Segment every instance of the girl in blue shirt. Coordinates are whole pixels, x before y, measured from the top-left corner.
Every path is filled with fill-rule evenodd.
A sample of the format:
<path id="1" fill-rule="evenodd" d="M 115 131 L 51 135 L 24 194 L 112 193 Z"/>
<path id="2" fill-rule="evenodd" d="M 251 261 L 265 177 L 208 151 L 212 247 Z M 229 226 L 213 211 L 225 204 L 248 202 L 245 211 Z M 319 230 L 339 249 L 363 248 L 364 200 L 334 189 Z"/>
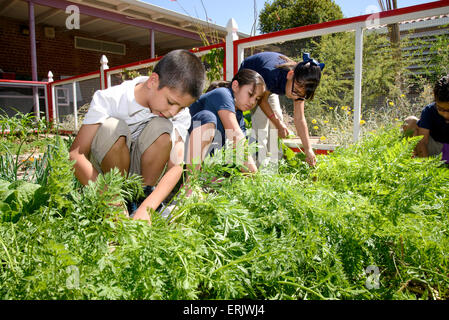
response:
<path id="1" fill-rule="evenodd" d="M 284 138 L 289 134 L 286 126 L 274 111 L 269 102 L 269 96 L 272 94 L 283 95 L 293 100 L 294 110 L 294 121 L 297 132 L 302 142 L 307 162 L 314 167 L 316 160 L 315 155 L 310 144 L 307 124 L 304 115 L 304 101 L 313 99 L 315 91 L 319 84 L 321 77 L 321 71 L 324 67 L 324 63 L 319 63 L 315 60 L 310 58 L 308 53 L 303 53 L 303 61 L 298 63 L 279 53 L 273 52 L 263 52 L 251 56 L 245 59 L 239 68 L 247 68 L 256 71 L 263 77 L 266 84 L 266 90 L 259 104 L 262 111 L 278 130 L 279 137 Z"/>
<path id="2" fill-rule="evenodd" d="M 254 108 L 260 100 L 265 89 L 265 84 L 262 76 L 253 70 L 245 69 L 241 69 L 234 77 L 231 82 L 222 82 L 219 87 L 205 93 L 194 103 L 189 108 L 192 119 L 191 126 L 189 130 L 190 135 L 187 154 L 188 164 L 196 163 L 196 168 L 199 168 L 200 164 L 206 156 L 212 142 L 216 142 L 221 149 L 227 139 L 233 140 L 234 146 L 241 140 L 246 138 L 244 133 L 246 130 L 243 116 L 243 112 Z M 245 165 L 250 172 L 256 172 L 257 168 L 253 159 L 250 155 Z"/>

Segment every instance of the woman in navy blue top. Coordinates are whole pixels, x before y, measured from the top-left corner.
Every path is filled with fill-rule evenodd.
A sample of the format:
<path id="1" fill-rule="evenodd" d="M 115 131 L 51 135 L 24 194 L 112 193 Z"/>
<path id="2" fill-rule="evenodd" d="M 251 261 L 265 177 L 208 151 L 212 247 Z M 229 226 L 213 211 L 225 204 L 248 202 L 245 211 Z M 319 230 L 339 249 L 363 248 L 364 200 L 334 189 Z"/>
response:
<path id="1" fill-rule="evenodd" d="M 313 166 L 317 162 L 309 140 L 309 136 L 307 124 L 304 115 L 304 100 L 313 99 L 315 91 L 319 84 L 321 76 L 321 71 L 324 67 L 324 63 L 319 63 L 315 60 L 310 58 L 308 53 L 303 54 L 303 61 L 298 63 L 279 53 L 273 52 L 262 52 L 246 58 L 242 63 L 240 68 L 247 68 L 256 71 L 263 77 L 266 84 L 266 90 L 259 104 L 262 111 L 278 130 L 278 134 L 281 138 L 285 138 L 288 134 L 288 130 L 285 124 L 273 111 L 268 99 L 271 94 L 283 95 L 293 100 L 294 110 L 294 121 L 297 132 L 302 142 L 306 157 L 306 161 Z"/>
<path id="2" fill-rule="evenodd" d="M 250 110 L 256 106 L 265 90 L 265 84 L 263 79 L 257 72 L 247 69 L 241 69 L 234 77 L 231 82 L 225 82 L 225 87 L 219 87 L 202 95 L 197 101 L 189 107 L 192 118 L 191 126 L 189 130 L 190 135 L 187 156 L 189 164 L 195 163 L 197 168 L 204 159 L 213 141 L 217 142 L 221 148 L 227 139 L 233 140 L 234 146 L 241 140 L 245 138 L 245 125 L 243 115 L 243 111 Z M 256 172 L 257 168 L 253 160 L 250 155 L 248 161 L 245 165 L 250 172 Z"/>

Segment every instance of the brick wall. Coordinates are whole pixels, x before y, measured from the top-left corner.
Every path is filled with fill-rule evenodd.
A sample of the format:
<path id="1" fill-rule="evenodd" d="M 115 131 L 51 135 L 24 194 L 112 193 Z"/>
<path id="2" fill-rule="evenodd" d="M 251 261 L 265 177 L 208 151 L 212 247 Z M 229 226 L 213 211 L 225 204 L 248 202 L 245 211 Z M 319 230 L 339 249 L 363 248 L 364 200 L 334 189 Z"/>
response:
<path id="1" fill-rule="evenodd" d="M 60 79 L 60 76 L 71 76 L 98 70 L 100 66 L 100 57 L 104 53 L 74 48 L 74 36 L 80 36 L 114 42 L 114 38 L 104 37 L 99 38 L 94 35 L 78 30 L 69 30 L 55 27 L 55 39 L 47 39 L 44 34 L 44 25 L 36 25 L 36 43 L 38 76 L 38 80 L 46 78 L 49 70 L 52 71 L 55 80 Z M 5 72 L 16 72 L 16 79 L 25 80 L 31 80 L 31 65 L 30 42 L 29 35 L 23 35 L 21 32 L 21 26 L 28 27 L 28 21 L 23 22 L 4 17 L 0 18 L 0 67 Z M 121 42 L 126 45 L 126 56 L 107 53 L 106 55 L 111 67 L 150 58 L 150 49 L 146 46 L 140 46 L 130 42 Z"/>

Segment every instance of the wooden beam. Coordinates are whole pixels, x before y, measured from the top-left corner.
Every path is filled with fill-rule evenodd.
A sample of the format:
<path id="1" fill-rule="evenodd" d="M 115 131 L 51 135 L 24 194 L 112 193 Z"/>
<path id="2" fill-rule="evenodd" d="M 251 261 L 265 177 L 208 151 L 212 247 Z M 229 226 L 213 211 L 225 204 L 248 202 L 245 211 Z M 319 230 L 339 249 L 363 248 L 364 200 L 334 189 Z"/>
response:
<path id="1" fill-rule="evenodd" d="M 179 26 L 183 28 L 189 27 L 193 25 L 193 23 L 188 21 L 184 21 L 180 23 L 179 22 Z"/>
<path id="2" fill-rule="evenodd" d="M 117 11 L 121 12 L 129 8 L 130 6 L 129 4 L 125 4 L 123 3 L 118 5 L 117 4 L 116 9 Z"/>
<path id="3" fill-rule="evenodd" d="M 148 30 L 142 30 L 142 33 L 140 32 L 133 33 L 116 39 L 116 41 L 120 42 L 121 41 L 130 40 L 144 37 L 148 38 Z"/>
<path id="4" fill-rule="evenodd" d="M 116 32 L 122 31 L 131 28 L 135 28 L 134 26 L 126 25 L 124 26 L 123 26 L 115 28 L 107 28 L 109 29 L 102 31 L 104 32 L 96 33 L 96 36 L 100 37 L 106 35 Z"/>
<path id="5" fill-rule="evenodd" d="M 1 15 L 5 12 L 15 4 L 19 1 L 18 0 L 14 0 L 10 1 L 9 0 L 5 0 L 1 5 L 0 3 L 0 15 Z"/>
<path id="6" fill-rule="evenodd" d="M 36 17 L 36 24 L 40 24 L 53 17 L 57 15 L 62 12 L 60 9 L 50 9 L 41 14 Z"/>
<path id="7" fill-rule="evenodd" d="M 164 16 L 164 15 L 157 13 L 153 14 L 151 14 L 151 19 L 157 21 L 165 17 Z"/>
<path id="8" fill-rule="evenodd" d="M 95 24 L 94 23 L 102 21 L 104 19 L 94 17 L 90 17 L 84 20 L 85 21 L 80 21 L 80 28 L 85 27 L 91 24 Z"/>

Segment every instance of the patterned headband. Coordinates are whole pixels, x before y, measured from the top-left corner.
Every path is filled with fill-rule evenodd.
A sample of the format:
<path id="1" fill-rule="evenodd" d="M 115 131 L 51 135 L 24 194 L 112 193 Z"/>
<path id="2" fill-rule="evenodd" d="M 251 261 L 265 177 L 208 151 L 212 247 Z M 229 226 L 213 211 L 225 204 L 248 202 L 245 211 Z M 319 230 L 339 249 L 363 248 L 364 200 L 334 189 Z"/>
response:
<path id="1" fill-rule="evenodd" d="M 326 65 L 324 63 L 320 63 L 314 59 L 310 58 L 310 53 L 303 53 L 303 63 L 306 64 L 310 62 L 312 65 L 319 66 L 322 71 Z"/>

